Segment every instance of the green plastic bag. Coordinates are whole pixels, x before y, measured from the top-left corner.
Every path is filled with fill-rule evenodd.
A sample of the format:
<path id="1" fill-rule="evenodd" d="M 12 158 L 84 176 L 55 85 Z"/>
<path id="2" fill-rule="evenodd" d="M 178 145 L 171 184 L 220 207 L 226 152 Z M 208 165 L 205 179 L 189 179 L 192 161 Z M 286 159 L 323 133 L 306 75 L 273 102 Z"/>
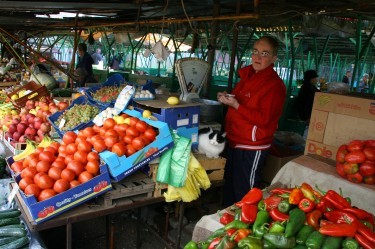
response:
<path id="1" fill-rule="evenodd" d="M 163 153 L 160 160 L 159 164 L 156 178 L 157 182 L 164 183 L 176 187 L 181 187 L 185 185 L 186 178 L 191 149 L 191 140 L 185 137 L 178 136 L 175 131 L 171 132 L 174 142 L 174 147 Z"/>

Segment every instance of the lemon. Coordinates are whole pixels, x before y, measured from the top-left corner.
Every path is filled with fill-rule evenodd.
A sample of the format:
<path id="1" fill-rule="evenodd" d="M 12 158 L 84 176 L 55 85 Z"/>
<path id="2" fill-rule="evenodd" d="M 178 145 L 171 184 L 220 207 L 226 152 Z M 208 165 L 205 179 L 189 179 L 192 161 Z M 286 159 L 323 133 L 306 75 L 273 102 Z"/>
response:
<path id="1" fill-rule="evenodd" d="M 115 120 L 117 124 L 123 124 L 125 120 L 125 118 L 124 117 L 120 115 L 121 116 L 117 116 L 116 120 Z"/>
<path id="2" fill-rule="evenodd" d="M 124 122 L 122 123 L 129 124 L 130 122 L 130 118 L 125 118 Z"/>
<path id="3" fill-rule="evenodd" d="M 167 103 L 171 105 L 175 105 L 179 104 L 179 99 L 177 97 L 171 96 L 173 97 L 169 97 L 167 100 Z"/>
<path id="4" fill-rule="evenodd" d="M 16 100 L 20 97 L 16 94 L 15 94 L 11 96 L 12 101 L 13 100 Z"/>
<path id="5" fill-rule="evenodd" d="M 142 117 L 145 118 L 150 118 L 152 114 L 149 110 L 144 110 L 142 114 Z"/>

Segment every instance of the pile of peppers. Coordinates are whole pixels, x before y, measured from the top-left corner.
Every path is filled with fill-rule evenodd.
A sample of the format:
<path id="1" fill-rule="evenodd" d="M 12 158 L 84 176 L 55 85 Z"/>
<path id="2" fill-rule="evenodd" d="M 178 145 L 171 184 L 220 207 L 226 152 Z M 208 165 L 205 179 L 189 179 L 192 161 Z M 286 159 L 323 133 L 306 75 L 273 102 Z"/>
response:
<path id="1" fill-rule="evenodd" d="M 191 241 L 185 245 L 184 249 L 258 249 L 265 248 L 274 249 L 278 248 L 285 249 L 300 249 L 304 248 L 315 249 L 375 249 L 374 215 L 362 209 L 352 206 L 350 199 L 333 190 L 323 191 L 313 187 L 306 182 L 294 188 L 275 188 L 269 191 L 269 196 L 264 199 L 262 189 L 253 188 L 245 195 L 241 201 L 236 203 L 221 213 L 220 222 L 224 226 L 213 232 L 206 240 L 198 242 Z"/>

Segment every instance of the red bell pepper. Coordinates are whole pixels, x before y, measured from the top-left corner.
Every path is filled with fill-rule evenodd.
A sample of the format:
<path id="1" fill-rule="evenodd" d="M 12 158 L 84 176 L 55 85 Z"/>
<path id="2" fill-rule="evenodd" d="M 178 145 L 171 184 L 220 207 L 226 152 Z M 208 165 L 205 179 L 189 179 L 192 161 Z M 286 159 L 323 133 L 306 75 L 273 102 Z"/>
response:
<path id="1" fill-rule="evenodd" d="M 216 247 L 220 242 L 222 238 L 223 237 L 218 237 L 214 239 L 213 239 L 210 244 L 209 243 L 208 249 L 215 249 Z"/>
<path id="2" fill-rule="evenodd" d="M 352 142 L 351 140 L 347 146 L 348 151 L 352 152 L 355 151 L 361 151 L 363 148 L 365 144 L 364 143 L 362 140 L 352 140 Z"/>
<path id="3" fill-rule="evenodd" d="M 303 198 L 299 203 L 298 205 L 299 209 L 300 209 L 306 213 L 307 213 L 311 212 L 314 208 L 315 205 L 313 201 L 307 198 Z"/>
<path id="4" fill-rule="evenodd" d="M 315 196 L 313 188 L 307 183 L 304 182 L 300 187 L 300 189 L 302 192 L 305 198 L 310 199 L 308 200 L 314 201 L 316 200 L 316 196 Z"/>
<path id="5" fill-rule="evenodd" d="M 230 237 L 237 232 L 237 229 L 235 228 L 231 228 L 227 230 L 226 229 L 226 234 Z"/>
<path id="6" fill-rule="evenodd" d="M 242 205 L 241 220 L 241 221 L 247 224 L 252 224 L 255 222 L 258 210 L 258 209 L 257 205 L 249 204 L 245 203 Z"/>
<path id="7" fill-rule="evenodd" d="M 337 209 L 342 210 L 340 209 L 351 207 L 351 204 L 343 197 L 335 191 L 333 190 L 328 190 L 326 194 L 325 194 L 323 198 L 328 201 Z"/>
<path id="8" fill-rule="evenodd" d="M 374 249 L 375 247 L 375 243 L 373 243 L 367 239 L 362 235 L 358 233 L 356 233 L 354 237 L 362 248 L 365 249 Z"/>
<path id="9" fill-rule="evenodd" d="M 271 218 L 276 221 L 285 221 L 289 219 L 289 215 L 281 212 L 276 208 L 273 208 L 269 213 Z"/>
<path id="10" fill-rule="evenodd" d="M 335 224 L 332 222 L 327 220 L 321 219 L 319 223 L 319 227 L 324 226 L 330 224 Z"/>
<path id="11" fill-rule="evenodd" d="M 344 158 L 346 162 L 354 164 L 358 164 L 363 163 L 366 159 L 365 154 L 360 150 L 355 150 L 357 151 L 348 152 L 350 153 L 346 154 Z"/>
<path id="12" fill-rule="evenodd" d="M 370 213 L 362 209 L 354 207 L 349 207 L 351 208 L 344 208 L 343 211 L 349 212 L 353 214 L 358 218 L 362 220 L 368 221 L 369 222 L 373 225 L 375 225 L 374 222 L 374 216 Z"/>
<path id="13" fill-rule="evenodd" d="M 327 219 L 328 220 L 335 223 L 340 223 L 340 224 L 344 223 L 349 224 L 353 224 L 356 226 L 360 223 L 357 217 L 353 214 L 349 212 L 341 210 L 333 210 L 331 211 L 325 212 L 324 215 Z"/>
<path id="14" fill-rule="evenodd" d="M 373 147 L 367 147 L 362 150 L 367 160 L 374 161 L 375 161 L 375 148 Z"/>
<path id="15" fill-rule="evenodd" d="M 277 207 L 282 200 L 282 197 L 276 195 L 272 195 L 267 198 L 263 200 L 267 211 L 269 212 L 271 210 L 275 208 L 277 208 Z"/>
<path id="16" fill-rule="evenodd" d="M 347 174 L 346 178 L 350 181 L 356 183 L 361 183 L 363 180 L 363 176 L 358 172 L 357 172 L 353 174 Z"/>
<path id="17" fill-rule="evenodd" d="M 253 187 L 241 200 L 242 201 L 237 202 L 235 205 L 239 207 L 243 207 L 241 206 L 245 203 L 250 204 L 257 204 L 263 197 L 263 193 L 261 189 Z"/>
<path id="18" fill-rule="evenodd" d="M 342 236 L 349 237 L 353 237 L 356 233 L 357 228 L 355 225 L 351 224 L 347 224 L 341 223 L 343 224 L 328 224 L 324 226 L 320 227 L 319 231 L 321 234 L 336 237 L 344 237 Z"/>
<path id="19" fill-rule="evenodd" d="M 219 220 L 221 224 L 225 225 L 233 221 L 234 219 L 234 215 L 233 215 L 229 213 L 223 213 L 220 218 L 220 220 Z"/>
<path id="20" fill-rule="evenodd" d="M 340 146 L 336 154 L 336 162 L 343 163 L 345 162 L 345 155 L 348 154 L 347 147 L 346 145 L 341 145 L 343 146 Z"/>
<path id="21" fill-rule="evenodd" d="M 336 171 L 341 177 L 346 178 L 346 174 L 344 170 L 344 164 L 342 163 L 336 162 Z"/>
<path id="22" fill-rule="evenodd" d="M 345 162 L 343 164 L 343 170 L 345 174 L 353 174 L 357 172 L 358 172 L 359 168 L 357 163 L 353 163 Z"/>
<path id="23" fill-rule="evenodd" d="M 319 210 L 322 213 L 326 213 L 324 212 L 330 211 L 334 209 L 334 206 L 327 200 L 323 198 L 322 197 L 316 205 L 315 204 L 315 209 Z"/>
<path id="24" fill-rule="evenodd" d="M 290 194 L 289 197 L 289 203 L 291 204 L 298 205 L 301 200 L 302 200 L 304 196 L 302 191 L 298 188 L 294 188 Z"/>
<path id="25" fill-rule="evenodd" d="M 251 232 L 251 230 L 249 229 L 239 229 L 231 236 L 231 240 L 233 240 L 237 243 L 244 238 L 248 236 Z"/>
<path id="26" fill-rule="evenodd" d="M 374 147 L 375 149 L 375 140 L 365 140 L 364 143 L 365 147 Z"/>
<path id="27" fill-rule="evenodd" d="M 375 243 L 375 232 L 373 231 L 365 225 L 363 223 L 359 223 L 361 224 L 358 224 L 357 232 L 361 234 L 363 236 L 368 240 L 372 242 L 373 243 Z"/>
<path id="28" fill-rule="evenodd" d="M 307 214 L 306 213 L 306 218 L 307 224 L 313 227 L 317 230 L 319 229 L 320 225 L 320 220 L 322 217 L 322 212 L 320 212 L 320 211 L 316 209 L 311 212 Z"/>
<path id="29" fill-rule="evenodd" d="M 269 191 L 271 194 L 272 196 L 272 194 L 276 195 L 289 194 L 292 192 L 293 188 L 275 188 Z"/>

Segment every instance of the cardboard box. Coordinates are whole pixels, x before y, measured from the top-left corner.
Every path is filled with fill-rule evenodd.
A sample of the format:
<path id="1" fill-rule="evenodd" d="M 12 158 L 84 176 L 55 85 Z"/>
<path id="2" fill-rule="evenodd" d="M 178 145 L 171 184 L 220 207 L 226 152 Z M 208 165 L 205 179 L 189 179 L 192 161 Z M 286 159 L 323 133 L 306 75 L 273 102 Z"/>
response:
<path id="1" fill-rule="evenodd" d="M 356 96 L 325 93 L 320 92 L 315 94 L 312 115 L 310 121 L 309 129 L 304 154 L 315 154 L 322 157 L 335 160 L 337 150 L 340 145 L 345 144 L 355 139 L 365 140 L 370 139 L 375 139 L 375 99 L 361 98 Z"/>
<path id="2" fill-rule="evenodd" d="M 269 154 L 266 159 L 266 161 L 262 171 L 262 180 L 266 182 L 267 183 L 271 183 L 273 179 L 281 168 L 287 163 L 295 158 L 296 158 L 303 154 L 300 151 L 298 154 L 285 156 L 275 155 Z"/>
<path id="3" fill-rule="evenodd" d="M 100 165 L 100 175 L 97 176 L 86 182 L 66 191 L 56 195 L 46 200 L 39 202 L 37 200 L 34 196 L 26 196 L 23 191 L 19 191 L 22 198 L 27 206 L 30 214 L 36 224 L 38 224 L 48 220 L 69 210 L 76 206 L 80 205 L 112 189 L 112 187 L 108 170 L 107 165 Z M 21 179 L 20 174 L 16 175 L 12 172 L 18 187 L 18 183 Z M 14 162 L 12 157 L 8 157 L 7 160 L 8 168 Z"/>
<path id="4" fill-rule="evenodd" d="M 142 113 L 145 110 L 149 110 L 152 114 L 157 120 L 162 121 L 168 124 L 171 129 L 177 130 L 177 134 L 184 136 L 192 140 L 192 148 L 196 149 L 198 146 L 198 129 L 199 125 L 200 105 L 195 103 L 189 103 L 181 101 L 178 105 L 169 105 L 166 101 L 169 96 L 160 95 L 156 95 L 156 98 L 153 100 L 134 100 L 133 103 L 134 109 Z"/>
<path id="5" fill-rule="evenodd" d="M 171 133 L 169 128 L 167 124 L 163 122 L 146 119 L 141 117 L 141 113 L 137 111 L 133 110 L 126 110 L 125 113 L 131 116 L 136 117 L 144 121 L 150 125 L 158 129 L 159 133 L 156 138 L 155 141 L 146 146 L 132 155 L 128 157 L 124 156 L 118 157 L 114 152 L 106 151 L 99 153 L 101 159 L 108 165 L 110 173 L 112 177 L 115 181 L 119 181 L 140 169 L 151 161 L 155 158 L 159 156 L 174 145 Z M 147 157 L 147 151 L 151 148 L 157 148 L 157 151 Z"/>
<path id="6" fill-rule="evenodd" d="M 199 162 L 206 171 L 209 179 L 211 180 L 209 181 L 218 181 L 223 180 L 224 176 L 224 170 L 226 162 L 226 159 L 222 157 L 216 158 L 209 158 L 207 157 L 203 154 L 194 154 L 194 155 Z"/>

